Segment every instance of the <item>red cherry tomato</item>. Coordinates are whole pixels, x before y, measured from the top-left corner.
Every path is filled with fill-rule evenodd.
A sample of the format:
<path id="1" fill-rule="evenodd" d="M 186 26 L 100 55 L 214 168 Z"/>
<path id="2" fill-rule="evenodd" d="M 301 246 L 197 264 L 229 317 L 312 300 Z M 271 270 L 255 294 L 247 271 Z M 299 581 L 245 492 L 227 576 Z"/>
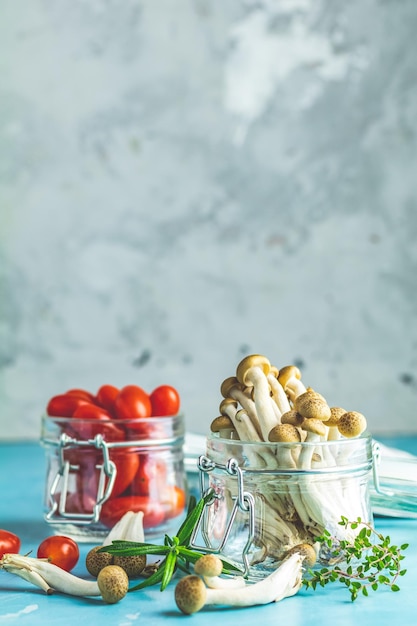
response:
<path id="1" fill-rule="evenodd" d="M 136 385 L 127 385 L 121 389 L 116 397 L 114 404 L 117 418 L 122 419 L 129 420 L 139 418 L 150 417 L 152 409 L 149 395 L 140 387 Z"/>
<path id="2" fill-rule="evenodd" d="M 108 441 L 119 441 L 125 438 L 125 434 L 123 429 L 110 422 L 111 418 L 110 414 L 104 409 L 96 405 L 89 403 L 85 403 L 76 408 L 73 414 L 72 429 L 85 439 L 93 438 L 98 434 L 102 434 Z M 77 420 L 84 420 L 88 420 L 88 423 L 77 423 Z"/>
<path id="3" fill-rule="evenodd" d="M 37 558 L 47 558 L 50 562 L 63 569 L 69 572 L 77 564 L 79 557 L 79 549 L 77 543 L 72 539 L 66 536 L 54 535 L 56 536 L 51 536 L 42 541 L 38 548 L 37 553 Z"/>
<path id="4" fill-rule="evenodd" d="M 112 498 L 123 494 L 135 478 L 140 462 L 139 454 L 135 448 L 125 448 L 121 449 L 110 449 L 110 460 L 114 462 L 116 467 L 116 476 L 111 493 Z M 100 471 L 97 467 L 101 460 L 95 457 L 89 458 L 89 467 L 85 462 L 85 460 L 81 462 L 79 471 L 80 481 L 77 488 L 79 493 L 87 497 L 87 500 L 92 497 L 97 498 L 99 483 Z"/>
<path id="5" fill-rule="evenodd" d="M 49 416 L 54 417 L 71 417 L 76 409 L 86 403 L 86 400 L 82 398 L 76 396 L 64 394 L 60 394 L 52 397 L 49 401 L 47 405 L 46 411 Z"/>
<path id="6" fill-rule="evenodd" d="M 82 399 L 87 400 L 85 401 L 93 403 L 95 402 L 95 398 L 93 394 L 83 389 L 74 388 L 69 390 L 65 392 L 65 395 L 73 396 Z"/>
<path id="7" fill-rule="evenodd" d="M 94 404 L 86 402 L 78 407 L 77 407 L 73 414 L 73 418 L 80 418 L 94 420 L 107 420 L 111 419 L 110 414 L 104 409 Z"/>
<path id="8" fill-rule="evenodd" d="M 141 454 L 139 467 L 130 488 L 133 495 L 151 496 L 152 499 L 159 500 L 161 490 L 165 487 L 167 479 L 167 468 L 165 462 L 161 459 L 155 458 L 153 455 Z"/>
<path id="9" fill-rule="evenodd" d="M 143 522 L 144 529 L 155 527 L 161 524 L 164 520 L 165 516 L 163 507 L 158 501 L 154 501 L 146 496 L 123 496 L 110 499 L 103 504 L 101 511 L 100 519 L 107 527 L 112 528 L 128 510 L 135 512 L 141 511 L 144 513 Z"/>
<path id="10" fill-rule="evenodd" d="M 114 405 L 116 397 L 119 393 L 119 389 L 113 385 L 107 384 L 103 384 L 99 389 L 96 396 L 96 400 L 99 405 L 104 408 L 110 413 L 113 414 L 114 410 Z"/>
<path id="11" fill-rule="evenodd" d="M 20 548 L 21 542 L 19 537 L 13 533 L 9 531 L 1 529 L 0 532 L 0 558 L 2 558 L 4 554 L 9 553 L 17 554 Z"/>
<path id="12" fill-rule="evenodd" d="M 136 449 L 125 448 L 122 450 L 116 450 L 118 449 L 111 450 L 110 459 L 115 463 L 117 471 L 115 480 L 111 494 L 114 497 L 122 494 L 133 481 L 140 465 L 140 457 Z"/>
<path id="13" fill-rule="evenodd" d="M 165 491 L 161 495 L 161 504 L 164 506 L 166 518 L 173 518 L 183 513 L 186 505 L 186 495 L 185 490 L 179 487 L 174 485 L 175 486 L 166 486 Z"/>
<path id="14" fill-rule="evenodd" d="M 169 385 L 161 385 L 152 391 L 150 398 L 152 409 L 152 416 L 169 416 L 178 414 L 180 406 L 180 398 L 179 394 L 175 388 Z"/>

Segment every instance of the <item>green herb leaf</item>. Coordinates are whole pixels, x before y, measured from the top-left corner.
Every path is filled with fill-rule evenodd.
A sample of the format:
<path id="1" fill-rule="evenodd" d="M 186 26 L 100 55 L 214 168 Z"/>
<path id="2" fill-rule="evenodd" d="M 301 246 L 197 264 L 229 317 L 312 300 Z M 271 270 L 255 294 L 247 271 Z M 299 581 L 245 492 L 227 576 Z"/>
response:
<path id="1" fill-rule="evenodd" d="M 163 574 L 161 581 L 160 591 L 164 591 L 171 579 L 173 575 L 176 568 L 177 554 L 173 551 L 168 554 L 164 563 Z"/>
<path id="2" fill-rule="evenodd" d="M 169 553 L 171 549 L 170 546 L 150 544 L 138 542 L 129 542 L 115 541 L 110 545 L 102 548 L 97 552 L 106 552 L 114 555 L 127 556 L 133 556 L 146 554 L 161 555 L 165 555 Z"/>
<path id="3" fill-rule="evenodd" d="M 181 545 L 185 545 L 189 542 L 193 532 L 197 524 L 198 523 L 206 505 L 210 502 L 213 496 L 212 489 L 206 495 L 199 500 L 199 501 L 189 513 L 183 523 L 180 527 L 177 533 L 178 540 Z"/>
<path id="4" fill-rule="evenodd" d="M 337 581 L 346 586 L 350 593 L 351 600 L 355 601 L 360 593 L 364 596 L 368 596 L 369 590 L 377 591 L 379 587 L 385 586 L 395 592 L 399 591 L 397 579 L 405 574 L 406 570 L 400 568 L 400 563 L 405 558 L 401 552 L 407 548 L 409 544 L 402 544 L 400 548 L 392 544 L 389 536 L 384 536 L 376 531 L 371 525 L 364 522 L 359 518 L 351 523 L 343 516 L 339 524 L 347 528 L 356 529 L 363 525 L 352 541 L 339 541 L 339 548 L 333 547 L 337 544 L 326 529 L 317 540 L 332 549 L 333 556 L 341 558 L 336 560 L 344 561 L 348 564 L 344 571 L 339 564 L 332 569 L 324 568 L 317 571 L 309 569 L 303 582 L 306 587 L 316 589 L 317 585 L 324 586 L 329 583 Z M 375 542 L 370 541 L 374 536 Z M 354 567 L 351 563 L 355 563 Z"/>

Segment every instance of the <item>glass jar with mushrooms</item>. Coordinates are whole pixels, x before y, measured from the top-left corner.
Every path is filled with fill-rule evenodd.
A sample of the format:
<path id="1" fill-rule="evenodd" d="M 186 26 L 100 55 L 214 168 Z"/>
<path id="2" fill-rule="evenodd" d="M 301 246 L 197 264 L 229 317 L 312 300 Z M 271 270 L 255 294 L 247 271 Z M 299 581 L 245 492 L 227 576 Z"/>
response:
<path id="1" fill-rule="evenodd" d="M 334 562 L 334 549 L 351 534 L 360 531 L 360 525 L 353 530 L 340 524 L 343 517 L 354 523 L 358 518 L 367 523 L 372 522 L 369 485 L 372 468 L 372 437 L 366 430 L 366 419 L 361 413 L 330 406 L 320 393 L 304 385 L 299 369 L 293 365 L 277 369 L 263 355 L 252 355 L 239 362 L 235 377 L 228 378 L 221 386 L 220 416 L 212 421 L 206 452 L 200 459 L 202 489 L 211 488 L 216 496 L 204 512 L 201 530 L 206 546 L 242 563 L 247 575 L 255 579 L 267 574 L 294 549 L 301 544 L 314 547 L 318 565 L 329 566 Z M 331 534 L 333 544 L 319 543 L 316 539 L 326 530 Z"/>

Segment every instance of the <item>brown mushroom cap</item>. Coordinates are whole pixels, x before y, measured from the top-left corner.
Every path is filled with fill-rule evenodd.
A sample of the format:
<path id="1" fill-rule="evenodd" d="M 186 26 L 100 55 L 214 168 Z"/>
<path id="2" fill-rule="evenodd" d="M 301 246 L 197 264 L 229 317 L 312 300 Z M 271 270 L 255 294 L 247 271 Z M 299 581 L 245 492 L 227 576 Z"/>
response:
<path id="1" fill-rule="evenodd" d="M 341 407 L 331 407 L 330 409 L 331 415 L 330 413 L 330 418 L 326 421 L 326 425 L 330 427 L 338 426 L 337 425 L 341 416 L 345 413 L 346 413 L 346 410 Z"/>
<path id="2" fill-rule="evenodd" d="M 322 436 L 326 435 L 326 427 L 322 420 L 314 418 L 305 418 L 301 426 L 302 429 L 308 432 Z"/>
<path id="3" fill-rule="evenodd" d="M 229 398 L 225 398 L 220 402 L 219 409 L 221 415 L 225 415 L 229 414 L 227 412 L 228 408 L 232 407 L 235 409 L 237 409 L 238 404 L 236 400 L 233 399 L 228 397 Z"/>
<path id="4" fill-rule="evenodd" d="M 252 383 L 248 377 L 248 373 L 252 368 L 256 367 L 261 369 L 265 376 L 269 373 L 271 366 L 270 362 L 265 356 L 257 354 L 253 354 L 255 355 L 250 355 L 241 360 L 237 367 L 236 374 L 238 381 L 242 384 L 246 386 L 252 386 Z"/>
<path id="5" fill-rule="evenodd" d="M 313 567 L 316 562 L 317 558 L 316 552 L 314 548 L 311 544 L 306 543 L 302 543 L 295 546 L 289 550 L 285 554 L 285 558 L 289 557 L 295 553 L 299 553 L 303 558 L 303 563 L 308 567 Z"/>
<path id="6" fill-rule="evenodd" d="M 204 606 L 207 595 L 207 589 L 202 579 L 197 575 L 189 575 L 180 579 L 175 588 L 175 600 L 178 607 L 185 614 L 189 615 L 199 611 Z"/>
<path id="7" fill-rule="evenodd" d="M 366 430 L 367 424 L 366 418 L 360 413 L 355 411 L 351 411 L 343 414 L 339 419 L 337 426 L 339 431 L 344 437 L 351 438 L 356 437 Z"/>
<path id="8" fill-rule="evenodd" d="M 270 372 L 268 372 L 274 376 L 274 377 L 278 379 L 279 371 L 279 370 L 276 366 L 272 365 L 270 367 Z"/>
<path id="9" fill-rule="evenodd" d="M 295 410 L 291 410 L 282 414 L 281 419 L 282 424 L 290 424 L 294 426 L 301 426 L 304 420 L 304 418 L 299 412 Z"/>
<path id="10" fill-rule="evenodd" d="M 301 373 L 298 367 L 294 365 L 285 366 L 279 370 L 278 380 L 285 389 L 289 380 L 294 377 L 299 380 L 301 380 Z"/>
<path id="11" fill-rule="evenodd" d="M 222 572 L 223 566 L 222 562 L 220 558 L 213 554 L 205 554 L 196 561 L 194 565 L 194 570 L 196 574 L 204 576 L 213 577 L 219 576 Z"/>
<path id="12" fill-rule="evenodd" d="M 234 426 L 232 420 L 226 415 L 221 415 L 217 417 L 211 422 L 210 428 L 212 432 L 220 432 L 221 430 L 228 429 L 234 429 Z"/>
<path id="13" fill-rule="evenodd" d="M 318 397 L 325 401 L 327 401 L 326 400 L 323 395 L 316 391 L 311 387 L 310 386 L 306 388 L 306 392 L 313 394 Z"/>
<path id="14" fill-rule="evenodd" d="M 321 398 L 313 392 L 308 392 L 308 391 L 295 398 L 294 407 L 304 418 L 312 418 L 319 419 L 326 422 L 330 417 L 331 413 L 330 408 L 325 400 Z"/>
<path id="15" fill-rule="evenodd" d="M 127 574 L 129 579 L 138 577 L 143 571 L 146 565 L 146 554 L 140 554 L 138 555 L 124 556 L 118 555 L 114 555 L 113 560 L 113 564 L 121 567 Z"/>
<path id="16" fill-rule="evenodd" d="M 105 567 L 113 563 L 113 557 L 110 553 L 104 552 L 98 552 L 103 546 L 95 546 L 87 553 L 86 558 L 86 566 L 87 570 L 92 576 L 97 577 L 100 571 Z"/>
<path id="17" fill-rule="evenodd" d="M 225 398 L 229 397 L 231 389 L 235 387 L 241 387 L 241 386 L 238 380 L 235 376 L 233 376 L 226 378 L 222 383 L 220 389 L 221 395 Z"/>
<path id="18" fill-rule="evenodd" d="M 301 436 L 299 430 L 293 425 L 288 423 L 284 424 L 282 423 L 273 427 L 269 433 L 268 437 L 269 441 L 274 442 L 279 442 L 292 443 L 301 441 Z"/>
<path id="19" fill-rule="evenodd" d="M 108 565 L 99 572 L 97 579 L 97 583 L 104 601 L 110 604 L 118 603 L 127 593 L 129 585 L 129 580 L 125 570 L 116 565 Z"/>

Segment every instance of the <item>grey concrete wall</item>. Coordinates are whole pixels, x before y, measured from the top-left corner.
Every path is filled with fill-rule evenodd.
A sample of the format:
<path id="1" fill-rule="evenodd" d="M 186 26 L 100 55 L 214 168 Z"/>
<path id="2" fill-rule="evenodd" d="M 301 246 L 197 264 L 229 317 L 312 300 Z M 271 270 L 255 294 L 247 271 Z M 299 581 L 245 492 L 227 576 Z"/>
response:
<path id="1" fill-rule="evenodd" d="M 95 390 L 103 383 L 136 383 L 149 390 L 161 383 L 172 383 L 180 390 L 189 430 L 204 434 L 218 411 L 220 384 L 246 353 L 263 352 L 276 365 L 299 364 L 305 382 L 325 394 L 330 402 L 364 412 L 374 433 L 417 431 L 416 409 L 417 387 L 417 137 L 417 3 L 412 0 L 252 0 L 0 0 L 0 439 L 38 438 L 41 414 L 49 396 L 75 386 Z"/>

